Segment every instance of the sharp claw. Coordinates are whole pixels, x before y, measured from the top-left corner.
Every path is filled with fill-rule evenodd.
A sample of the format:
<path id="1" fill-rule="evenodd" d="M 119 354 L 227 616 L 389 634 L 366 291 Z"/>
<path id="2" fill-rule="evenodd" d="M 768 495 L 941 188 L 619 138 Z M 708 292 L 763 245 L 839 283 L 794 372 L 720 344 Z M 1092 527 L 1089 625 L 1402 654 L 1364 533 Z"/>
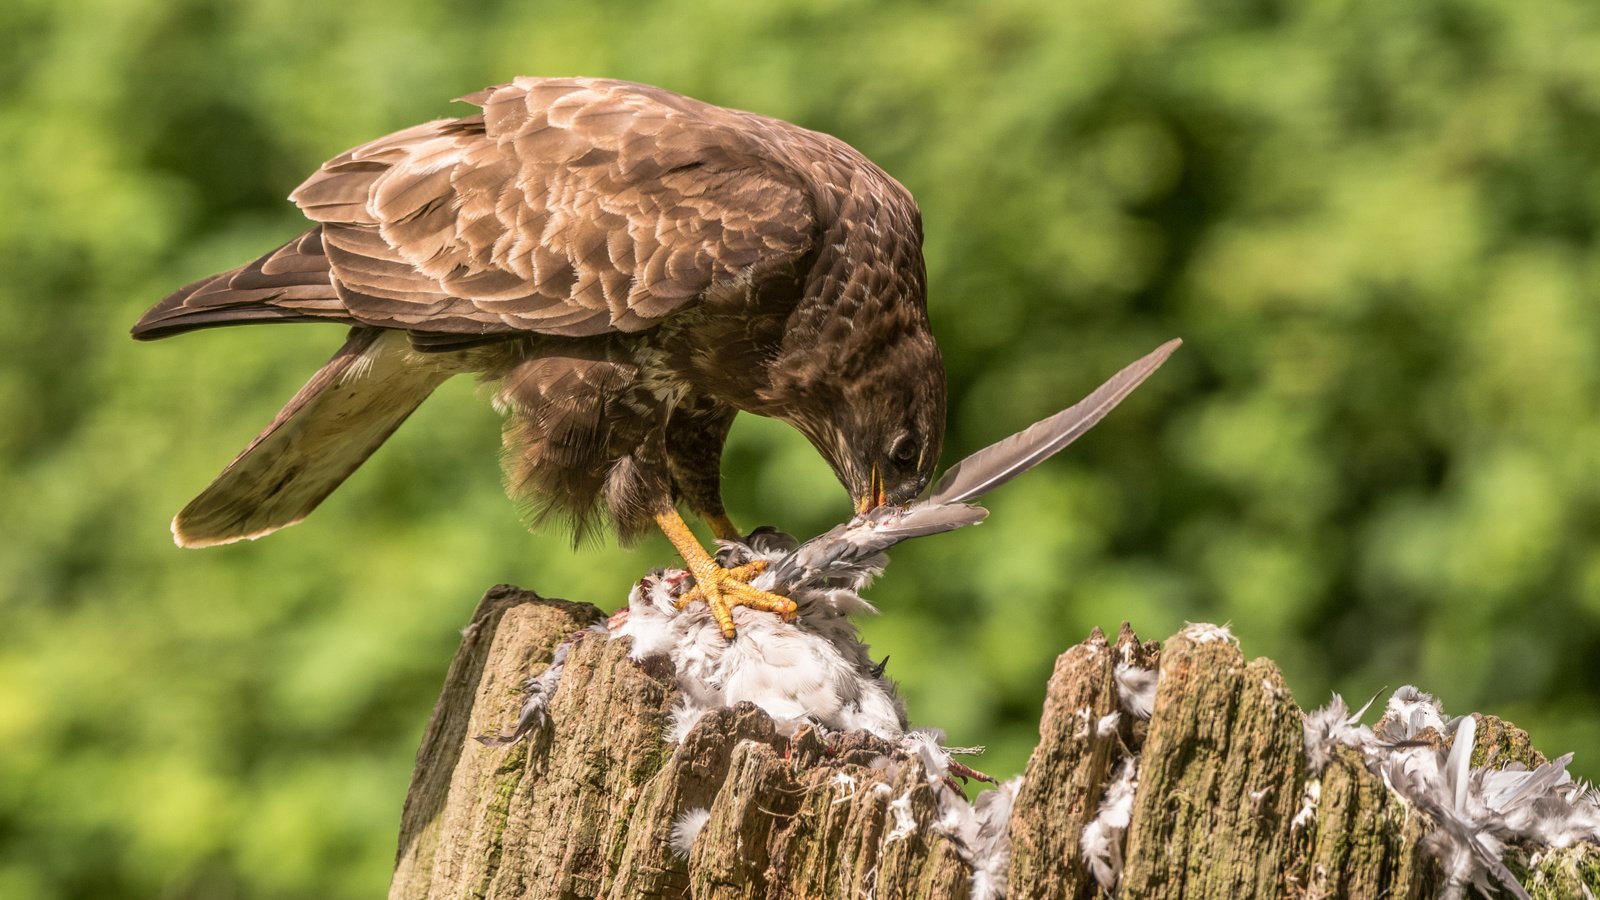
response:
<path id="1" fill-rule="evenodd" d="M 766 570 L 769 561 L 758 559 L 726 570 L 730 576 L 742 582 L 749 582 Z"/>
<path id="2" fill-rule="evenodd" d="M 765 570 L 769 564 L 764 560 L 756 560 L 749 563 L 728 569 L 716 569 L 695 575 L 695 584 L 675 601 L 676 608 L 681 610 L 697 600 L 706 602 L 725 637 L 731 640 L 736 636 L 731 611 L 736 605 L 776 613 L 786 621 L 792 620 L 797 611 L 797 606 L 787 598 L 751 587 L 747 582 Z"/>
<path id="3" fill-rule="evenodd" d="M 795 614 L 797 606 L 787 598 L 754 588 L 742 583 L 734 583 L 726 586 L 734 593 L 741 596 L 744 601 L 743 605 L 779 614 L 787 620 Z"/>
<path id="4" fill-rule="evenodd" d="M 714 618 L 718 623 L 726 640 L 733 640 L 735 636 L 735 629 L 732 619 L 731 608 L 720 599 L 709 603 Z"/>
<path id="5" fill-rule="evenodd" d="M 684 609 L 693 602 L 706 599 L 705 593 L 697 584 L 685 591 L 675 602 L 676 609 L 680 610 Z"/>

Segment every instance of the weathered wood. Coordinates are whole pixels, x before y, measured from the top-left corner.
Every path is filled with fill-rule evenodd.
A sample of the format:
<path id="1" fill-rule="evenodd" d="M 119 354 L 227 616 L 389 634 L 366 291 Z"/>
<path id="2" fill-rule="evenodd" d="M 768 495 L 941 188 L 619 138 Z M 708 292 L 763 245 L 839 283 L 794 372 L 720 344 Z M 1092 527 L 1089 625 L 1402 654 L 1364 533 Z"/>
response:
<path id="1" fill-rule="evenodd" d="M 474 735 L 490 734 L 514 719 L 522 703 L 520 688 L 528 674 L 548 663 L 553 647 L 566 636 L 603 617 L 597 608 L 547 599 L 504 585 L 491 589 L 481 602 L 447 675 L 445 686 L 425 733 L 402 817 L 401 841 L 390 898 L 480 895 L 501 869 L 503 838 L 513 816 L 521 820 L 528 810 L 522 804 L 513 812 L 511 800 L 525 776 L 539 782 L 545 756 L 537 752 L 536 742 L 512 752 L 495 752 L 473 740 Z M 575 717 L 573 729 L 612 727 L 599 717 Z M 626 678 L 627 666 L 610 668 Z"/>
<path id="2" fill-rule="evenodd" d="M 1318 803 L 1313 819 L 1294 830 L 1297 841 L 1295 863 L 1286 876 L 1286 884 L 1308 898 L 1360 896 L 1364 891 L 1376 891 L 1373 896 L 1410 900 L 1436 894 L 1431 864 L 1419 842 L 1425 832 L 1425 818 L 1409 815 L 1402 801 L 1395 797 L 1365 767 L 1357 752 L 1341 747 L 1315 783 Z"/>
<path id="3" fill-rule="evenodd" d="M 1085 642 L 1064 652 L 1057 660 L 1041 719 L 1041 741 L 1032 754 L 1012 814 L 1010 883 L 1033 886 L 1040 896 L 1074 896 L 1088 891 L 1093 883 L 1079 859 L 1079 839 L 1085 825 L 1096 815 L 1102 789 L 1117 761 L 1122 743 L 1133 738 L 1134 717 L 1122 715 L 1114 676 L 1117 663 L 1154 669 L 1159 653 L 1142 645 L 1126 627 L 1114 647 L 1097 628 Z M 1113 712 L 1123 719 L 1116 734 L 1099 735 L 1096 723 Z"/>
<path id="4" fill-rule="evenodd" d="M 801 898 L 805 897 L 960 898 L 970 895 L 974 852 L 960 843 L 947 818 L 954 793 L 899 747 L 861 732 L 824 738 L 808 727 L 781 736 L 766 713 L 748 704 L 707 713 L 678 745 L 667 742 L 676 692 L 670 667 L 629 660 L 629 643 L 590 630 L 572 644 L 546 719 L 517 744 L 489 747 L 472 737 L 508 731 L 518 719 L 524 681 L 547 667 L 557 644 L 603 618 L 597 609 L 500 587 L 487 594 L 467 631 L 424 738 L 404 813 L 391 898 Z M 1083 864 L 1080 843 L 1119 764 L 1137 758 L 1137 783 L 1127 820 L 1118 897 L 1432 897 L 1439 889 L 1438 865 L 1418 843 L 1432 824 L 1383 785 L 1355 751 L 1340 747 L 1321 773 L 1307 770 L 1300 711 L 1269 660 L 1246 661 L 1226 633 L 1189 628 L 1158 649 L 1125 630 L 1113 645 L 1098 632 L 1058 658 L 1042 714 L 1040 743 L 1028 763 L 1009 820 L 1009 897 L 1109 897 Z M 1583 884 L 1600 885 L 1600 854 L 1584 845 L 1542 855 L 1535 866 L 1514 867 L 1535 897 L 1583 896 Z M 1543 762 L 1520 729 L 1480 716 L 1475 760 Z M 1137 716 L 1119 667 L 1159 672 L 1149 721 Z M 673 847 L 674 826 L 693 810 L 704 810 L 705 823 L 688 846 Z"/>
<path id="5" fill-rule="evenodd" d="M 1289 825 L 1295 810 L 1297 773 L 1303 756 L 1301 718 L 1275 666 L 1261 659 L 1248 664 L 1225 638 L 1199 642 L 1182 633 L 1164 645 L 1156 705 L 1165 714 L 1153 719 L 1139 759 L 1140 788 L 1136 795 L 1126 851 L 1125 890 L 1133 896 L 1210 897 L 1265 897 L 1280 892 L 1287 874 Z"/>

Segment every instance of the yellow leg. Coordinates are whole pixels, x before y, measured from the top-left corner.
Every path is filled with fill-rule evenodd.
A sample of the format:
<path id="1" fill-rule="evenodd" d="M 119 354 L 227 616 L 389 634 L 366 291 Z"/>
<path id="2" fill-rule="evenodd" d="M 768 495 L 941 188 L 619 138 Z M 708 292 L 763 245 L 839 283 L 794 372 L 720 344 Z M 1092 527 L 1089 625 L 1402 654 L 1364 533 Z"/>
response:
<path id="1" fill-rule="evenodd" d="M 680 515 L 674 510 L 656 515 L 655 521 L 684 560 L 697 585 L 678 600 L 679 609 L 696 600 L 705 600 L 726 638 L 731 639 L 736 635 L 731 612 L 733 607 L 742 606 L 776 613 L 786 619 L 792 618 L 796 610 L 795 604 L 787 598 L 750 587 L 747 581 L 761 572 L 766 566 L 764 560 L 725 570 L 703 549 Z"/>
<path id="2" fill-rule="evenodd" d="M 712 530 L 714 535 L 720 540 L 731 541 L 739 540 L 743 535 L 725 513 L 704 516 L 705 520 Z"/>

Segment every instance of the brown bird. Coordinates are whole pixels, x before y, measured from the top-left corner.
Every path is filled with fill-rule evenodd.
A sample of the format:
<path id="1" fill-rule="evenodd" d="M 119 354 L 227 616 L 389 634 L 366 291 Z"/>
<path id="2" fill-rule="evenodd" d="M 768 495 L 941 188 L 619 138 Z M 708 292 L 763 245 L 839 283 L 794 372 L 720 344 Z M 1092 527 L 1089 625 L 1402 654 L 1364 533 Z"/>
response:
<path id="1" fill-rule="evenodd" d="M 697 583 L 685 600 L 704 599 L 731 638 L 731 606 L 745 605 L 792 615 L 793 602 L 748 586 L 759 567 L 721 568 L 700 545 L 676 510 L 681 501 L 724 540 L 738 537 L 720 496 L 720 458 L 736 411 L 774 417 L 797 427 L 822 454 L 861 511 L 911 501 L 927 485 L 940 451 L 946 400 L 942 362 L 927 320 L 919 211 L 903 186 L 842 141 L 774 119 L 718 107 L 648 86 L 588 78 L 521 79 L 462 98 L 482 112 L 405 129 L 332 158 L 290 196 L 316 226 L 253 263 L 195 282 L 155 305 L 133 328 L 134 338 L 153 339 L 205 327 L 262 322 L 334 322 L 352 326 L 346 343 L 242 453 L 172 523 L 176 542 L 193 548 L 258 537 L 301 520 L 362 463 L 439 384 L 454 374 L 475 373 L 497 384 L 496 404 L 506 415 L 504 466 L 509 494 L 534 505 L 537 521 L 556 515 L 580 535 L 601 515 L 626 543 L 656 524 L 682 555 Z"/>

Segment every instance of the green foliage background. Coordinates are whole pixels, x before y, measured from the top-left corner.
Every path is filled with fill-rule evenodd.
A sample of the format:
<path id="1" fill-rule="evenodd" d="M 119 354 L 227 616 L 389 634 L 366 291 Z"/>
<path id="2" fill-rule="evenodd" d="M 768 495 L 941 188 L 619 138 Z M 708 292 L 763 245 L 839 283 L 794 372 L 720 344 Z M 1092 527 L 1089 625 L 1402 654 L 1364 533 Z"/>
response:
<path id="1" fill-rule="evenodd" d="M 0 511 L 0 897 L 373 897 L 385 884 L 412 753 L 461 628 L 483 588 L 502 580 L 615 607 L 640 571 L 671 559 L 665 542 L 570 551 L 558 536 L 527 536 L 499 487 L 497 419 L 468 383 L 451 384 L 307 523 L 262 542 L 191 553 L 172 547 L 165 522 L 246 442 L 340 340 L 336 329 L 305 326 L 209 332 L 149 346 L 129 342 L 125 329 L 170 288 L 253 257 L 304 227 L 283 196 L 323 158 L 417 120 L 461 112 L 446 99 L 522 74 L 598 74 L 648 82 L 840 134 L 910 186 L 926 216 L 933 317 L 951 368 L 950 460 L 1061 407 L 1164 338 L 1188 340 L 1171 364 L 1078 447 L 994 497 L 989 524 L 905 548 L 871 596 L 885 612 L 865 628 L 901 683 L 915 721 L 992 749 L 984 767 L 1009 776 L 1026 760 L 1053 657 L 1096 625 L 1163 637 L 1188 620 L 1230 621 L 1248 653 L 1277 658 L 1302 704 L 1418 683 L 1455 711 L 1489 710 L 1525 725 L 1547 752 L 1579 751 L 1578 771 L 1600 775 L 1600 256 L 1600 6 L 1580 0 L 1413 0 L 1401 3 L 1257 0 L 1007 0 L 982 4 L 716 0 L 693 4 L 162 0 L 12 0 L 0 5 Z M 800 436 L 755 419 L 739 425 L 726 470 L 735 517 L 809 535 L 847 514 L 846 497 Z"/>

